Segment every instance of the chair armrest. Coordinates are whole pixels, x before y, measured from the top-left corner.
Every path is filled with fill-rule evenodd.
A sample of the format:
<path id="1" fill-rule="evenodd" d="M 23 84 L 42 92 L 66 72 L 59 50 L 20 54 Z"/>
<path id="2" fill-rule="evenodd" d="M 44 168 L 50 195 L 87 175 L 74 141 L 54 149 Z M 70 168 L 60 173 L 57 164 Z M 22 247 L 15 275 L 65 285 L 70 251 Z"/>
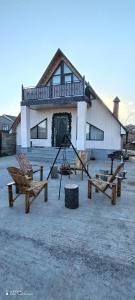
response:
<path id="1" fill-rule="evenodd" d="M 7 186 L 11 186 L 16 184 L 15 183 L 14 181 L 9 183 L 8 182 Z"/>
<path id="2" fill-rule="evenodd" d="M 95 175 L 101 177 L 99 176 L 104 176 L 107 177 L 111 175 L 108 174 L 98 173 Z"/>

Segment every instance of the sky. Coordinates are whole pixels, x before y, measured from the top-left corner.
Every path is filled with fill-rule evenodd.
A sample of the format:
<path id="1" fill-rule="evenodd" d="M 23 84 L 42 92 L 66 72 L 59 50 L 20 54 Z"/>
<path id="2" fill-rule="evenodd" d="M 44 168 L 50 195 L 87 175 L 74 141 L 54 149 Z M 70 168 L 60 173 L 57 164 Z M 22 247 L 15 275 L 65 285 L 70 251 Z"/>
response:
<path id="1" fill-rule="evenodd" d="M 21 91 L 21 85 L 28 86 L 35 86 L 58 48 L 61 49 L 82 75 L 84 75 L 96 92 L 112 111 L 112 100 L 117 96 L 120 98 L 120 119 L 124 124 L 135 124 L 135 0 L 50 0 L 0 0 L 0 115 L 5 114 L 17 115 L 20 111 Z"/>

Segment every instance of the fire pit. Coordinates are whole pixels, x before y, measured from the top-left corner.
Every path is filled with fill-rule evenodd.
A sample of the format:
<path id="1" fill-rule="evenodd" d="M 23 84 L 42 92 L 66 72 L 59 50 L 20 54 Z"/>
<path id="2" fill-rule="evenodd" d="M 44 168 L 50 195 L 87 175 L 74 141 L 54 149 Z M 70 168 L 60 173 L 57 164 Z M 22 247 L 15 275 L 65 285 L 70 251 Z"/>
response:
<path id="1" fill-rule="evenodd" d="M 63 175 L 68 175 L 72 174 L 72 171 L 70 169 L 70 165 L 68 164 L 62 164 L 60 168 L 60 174 Z"/>

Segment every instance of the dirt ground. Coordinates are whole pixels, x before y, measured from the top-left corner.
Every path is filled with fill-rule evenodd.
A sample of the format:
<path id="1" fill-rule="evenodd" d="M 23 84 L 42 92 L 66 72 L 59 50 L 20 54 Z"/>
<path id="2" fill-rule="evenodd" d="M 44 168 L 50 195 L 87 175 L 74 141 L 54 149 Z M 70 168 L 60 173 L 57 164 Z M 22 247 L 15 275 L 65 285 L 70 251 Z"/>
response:
<path id="1" fill-rule="evenodd" d="M 79 173 L 76 175 L 71 175 L 70 183 L 76 183 L 79 187 L 79 208 L 74 210 L 65 208 L 64 201 L 64 186 L 70 180 L 64 175 L 62 181 L 61 197 L 58 201 L 59 179 L 49 179 L 49 198 L 47 203 L 43 203 L 43 193 L 34 201 L 29 214 L 24 214 L 24 201 L 23 196 L 20 196 L 15 203 L 13 209 L 8 207 L 7 187 L 6 185 L 11 179 L 6 169 L 9 166 L 17 165 L 15 156 L 0 158 L 0 299 L 4 300 L 8 294 L 7 299 L 32 299 L 55 300 L 121 300 L 130 300 L 135 299 L 135 159 L 125 163 L 125 168 L 128 172 L 127 179 L 122 182 L 122 193 L 121 197 L 117 199 L 117 204 L 113 207 L 110 200 L 101 193 L 96 194 L 93 190 L 93 197 L 91 201 L 87 197 L 87 177 L 85 174 L 83 182 Z M 93 176 L 101 169 L 110 168 L 110 162 L 100 161 L 90 161 L 89 172 Z M 44 178 L 46 178 L 51 165 L 44 163 Z M 119 163 L 120 162 L 115 162 L 115 166 Z M 36 177 L 38 180 L 38 173 Z"/>

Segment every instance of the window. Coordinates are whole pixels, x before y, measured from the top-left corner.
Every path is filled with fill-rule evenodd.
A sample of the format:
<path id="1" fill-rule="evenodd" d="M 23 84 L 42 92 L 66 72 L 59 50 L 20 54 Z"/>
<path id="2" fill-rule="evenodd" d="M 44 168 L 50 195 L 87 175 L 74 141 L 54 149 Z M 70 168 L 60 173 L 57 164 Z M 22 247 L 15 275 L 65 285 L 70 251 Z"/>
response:
<path id="1" fill-rule="evenodd" d="M 72 72 L 66 64 L 64 62 L 64 74 L 71 73 L 72 73 Z"/>
<path id="2" fill-rule="evenodd" d="M 2 130 L 5 131 L 9 131 L 9 125 L 5 124 L 2 125 Z"/>
<path id="3" fill-rule="evenodd" d="M 86 140 L 95 140 L 100 141 L 104 140 L 104 131 L 92 125 L 87 122 L 86 125 Z"/>
<path id="4" fill-rule="evenodd" d="M 47 119 L 45 119 L 45 120 L 41 122 L 37 125 L 32 128 L 31 131 L 31 139 L 47 139 Z"/>
<path id="5" fill-rule="evenodd" d="M 52 78 L 52 85 L 56 85 L 61 83 L 61 76 L 59 75 L 54 75 Z"/>
<path id="6" fill-rule="evenodd" d="M 72 75 L 65 75 L 64 77 L 65 81 L 64 79 L 65 83 L 71 83 L 71 79 L 72 81 L 71 76 Z"/>
<path id="7" fill-rule="evenodd" d="M 56 70 L 53 74 L 49 81 L 48 80 L 47 86 L 52 85 L 58 85 L 68 83 L 78 82 L 80 81 L 76 75 L 74 75 L 70 68 L 62 61 Z"/>

